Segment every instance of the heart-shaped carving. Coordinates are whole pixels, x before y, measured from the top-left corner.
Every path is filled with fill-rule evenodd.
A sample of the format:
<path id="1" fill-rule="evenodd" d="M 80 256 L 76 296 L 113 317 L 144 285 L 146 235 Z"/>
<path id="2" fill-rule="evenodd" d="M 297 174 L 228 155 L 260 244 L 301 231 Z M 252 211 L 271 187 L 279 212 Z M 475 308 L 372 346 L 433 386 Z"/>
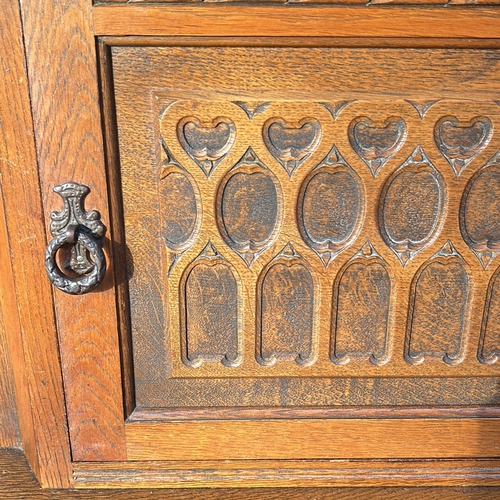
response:
<path id="1" fill-rule="evenodd" d="M 212 171 L 229 152 L 234 143 L 236 135 L 236 128 L 233 121 L 225 117 L 217 117 L 210 122 L 203 123 L 198 119 L 194 117 L 184 117 L 177 123 L 177 136 L 180 143 L 186 152 L 200 167 L 209 178 Z"/>
<path id="2" fill-rule="evenodd" d="M 275 159 L 285 168 L 290 177 L 299 165 L 312 154 L 317 147 L 321 139 L 322 132 L 320 122 L 314 118 L 304 118 L 298 122 L 298 126 L 289 125 L 284 119 L 275 117 L 268 120 L 263 127 L 263 139 L 266 146 Z"/>
<path id="3" fill-rule="evenodd" d="M 390 117 L 380 126 L 376 126 L 370 118 L 366 117 L 357 117 L 349 124 L 348 135 L 351 146 L 355 151 L 371 170 L 373 177 L 375 177 L 384 164 L 401 148 L 405 141 L 407 133 L 406 123 L 402 118 L 394 117 Z"/>
<path id="4" fill-rule="evenodd" d="M 439 150 L 447 160 L 458 177 L 467 166 L 488 144 L 492 136 L 493 130 L 493 126 L 490 120 L 486 117 L 477 117 L 473 118 L 468 122 L 460 123 L 457 117 L 450 116 L 445 116 L 436 123 L 434 131 L 434 136 L 435 142 Z"/>

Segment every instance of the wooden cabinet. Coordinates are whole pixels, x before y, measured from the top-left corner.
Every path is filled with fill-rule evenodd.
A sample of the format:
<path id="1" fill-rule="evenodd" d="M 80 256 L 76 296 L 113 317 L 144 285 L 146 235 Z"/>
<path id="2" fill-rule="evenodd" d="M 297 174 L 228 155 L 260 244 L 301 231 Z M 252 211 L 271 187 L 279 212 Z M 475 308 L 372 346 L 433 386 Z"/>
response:
<path id="1" fill-rule="evenodd" d="M 498 397 L 500 202 L 500 95 L 499 10 L 493 6 L 369 6 L 249 4 L 157 4 L 112 2 L 92 6 L 87 0 L 51 1 L 21 5 L 19 18 L 13 0 L 4 5 L 15 36 L 7 51 L 13 74 L 0 97 L 10 115 L 1 165 L 11 268 L 5 271 L 3 308 L 18 304 L 7 331 L 14 368 L 22 437 L 27 455 L 43 485 L 55 487 L 389 484 L 498 484 L 500 435 Z M 44 269 L 45 246 L 64 227 L 60 242 L 77 237 L 62 222 L 98 225 L 96 209 L 106 228 L 102 244 L 108 269 L 101 284 L 89 293 L 70 295 L 50 285 Z M 71 275 L 68 288 L 81 292 L 78 275 L 63 269 L 70 243 L 58 251 L 51 266 Z M 66 199 L 80 183 L 91 189 L 79 202 Z"/>

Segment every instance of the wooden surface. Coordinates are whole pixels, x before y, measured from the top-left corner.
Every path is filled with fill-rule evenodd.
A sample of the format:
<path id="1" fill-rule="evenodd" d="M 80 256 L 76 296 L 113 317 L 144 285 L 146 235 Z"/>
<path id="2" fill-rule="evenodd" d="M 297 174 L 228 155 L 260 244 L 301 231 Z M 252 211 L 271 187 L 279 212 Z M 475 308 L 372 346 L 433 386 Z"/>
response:
<path id="1" fill-rule="evenodd" d="M 19 336 L 19 325 L 14 306 L 15 296 L 12 279 L 10 257 L 8 251 L 1 251 L 0 256 L 0 266 L 4 271 L 4 275 L 0 283 L 0 399 L 0 447 L 6 447 L 19 448 L 21 444 L 19 428 L 17 406 L 15 396 L 15 384 L 10 347 L 8 343 L 8 331 L 15 331 Z M 3 249 L 8 249 L 8 241 L 4 207 L 0 202 L 0 239 Z"/>
<path id="2" fill-rule="evenodd" d="M 21 440 L 28 459 L 42 484 L 63 487 L 70 486 L 70 459 L 52 299 L 50 285 L 44 278 L 43 258 L 46 242 L 39 188 L 39 182 L 27 75 L 25 71 L 19 5 L 15 0 L 0 3 L 1 60 L 3 77 L 0 84 L 0 168 L 14 281 L 8 269 L 2 274 L 2 307 L 15 376 Z M 2 264 L 6 259 L 5 246 L 2 250 Z"/>
<path id="3" fill-rule="evenodd" d="M 23 4 L 21 9 L 24 22 L 28 73 L 31 84 L 31 98 L 37 145 L 38 161 L 45 220 L 48 226 L 50 212 L 61 208 L 61 198 L 53 192 L 54 186 L 69 181 L 79 182 L 89 186 L 91 190 L 86 207 L 100 211 L 105 226 L 111 224 L 107 208 L 107 189 L 103 150 L 95 49 L 92 27 L 90 2 L 83 0 L 71 1 L 48 0 L 41 2 Z M 124 458 L 123 437 L 123 411 L 114 283 L 114 276 L 111 269 L 98 291 L 82 296 L 69 296 L 55 289 L 54 295 L 67 407 L 73 460 L 111 460 Z M 109 229 L 105 245 L 106 260 L 111 261 L 111 249 L 109 243 L 113 232 Z M 40 261 L 38 276 L 45 274 Z M 81 345 L 88 349 L 82 354 Z"/>
<path id="4" fill-rule="evenodd" d="M 112 52 L 118 119 L 125 225 L 127 236 L 138 401 L 143 419 L 149 407 L 208 407 L 217 414 L 216 406 L 270 406 L 381 405 L 454 405 L 495 404 L 496 382 L 474 376 L 496 375 L 497 367 L 477 360 L 488 285 L 495 280 L 496 259 L 485 267 L 463 238 L 457 223 L 464 191 L 500 147 L 486 120 L 496 123 L 499 109 L 483 69 L 494 82 L 498 73 L 495 51 L 445 50 L 310 49 L 230 48 L 114 47 Z M 305 319 L 305 352 L 285 352 L 272 319 L 286 317 L 271 297 L 287 295 L 266 291 L 265 280 L 273 263 L 288 262 L 314 277 L 319 311 Z M 313 219 L 297 228 L 296 221 L 312 199 L 303 195 L 319 172 L 342 172 L 358 194 L 358 205 L 346 226 L 352 227 L 340 238 L 333 236 L 330 251 L 306 236 Z M 409 308 L 409 298 L 426 309 L 433 288 L 413 287 L 424 269 L 440 269 L 441 262 L 459 272 L 452 285 L 466 279 L 474 288 L 474 298 L 463 296 L 463 315 L 459 307 L 450 317 L 456 336 L 448 358 L 440 320 Z M 489 131 L 473 159 L 457 178 L 449 152 L 441 153 L 442 136 L 435 136 L 436 125 L 445 116 L 460 115 L 465 128 L 471 118 L 482 115 Z M 265 143 L 265 124 L 287 120 L 288 130 L 297 131 L 303 118 L 307 125 L 321 124 L 322 138 L 291 173 L 286 170 L 286 158 Z M 193 302 L 211 302 L 201 286 L 189 288 L 198 262 L 201 276 L 219 273 L 227 290 L 235 288 L 225 269 L 234 274 L 243 312 L 232 302 L 230 315 L 215 296 L 209 323 L 228 323 L 228 339 L 195 330 L 203 321 Z M 354 271 L 366 274 L 366 289 L 374 290 L 370 269 L 386 274 L 386 302 L 381 302 L 377 334 L 363 338 L 361 346 L 349 324 L 366 322 L 373 304 L 364 292 L 349 299 L 347 281 Z M 391 150 L 371 159 L 350 131 L 360 117 L 370 117 L 372 131 L 404 122 L 405 136 Z M 232 143 L 230 148 L 207 160 L 178 135 L 187 126 L 191 137 L 197 128 Z M 412 215 L 424 225 L 425 238 L 411 248 L 401 245 L 380 228 L 413 232 Z M 231 208 L 231 184 L 237 180 L 241 189 L 241 210 Z M 262 338 L 277 349 L 274 363 L 262 359 Z M 408 346 L 419 344 L 426 353 L 422 363 L 414 362 Z M 266 189 L 271 194 L 259 220 L 258 194 Z M 419 180 L 407 197 L 402 191 L 405 175 Z M 432 340 L 420 326 L 429 320 L 441 334 Z M 426 108 L 433 95 L 445 95 L 463 100 L 443 101 Z M 342 344 L 356 353 L 348 363 L 340 359 Z M 247 229 L 238 217 L 242 210 L 254 217 Z M 236 138 L 224 134 L 224 120 L 236 129 Z M 387 291 L 390 285 L 398 297 L 394 310 Z M 276 57 L 287 62 L 286 72 L 273 64 Z M 195 344 L 204 348 L 191 356 L 186 346 Z M 368 381 L 359 376 L 403 377 Z M 347 105 L 354 84 L 358 101 Z M 457 250 L 444 257 L 449 239 Z M 151 113 L 150 91 L 155 90 L 155 111 Z M 354 69 L 369 59 L 361 77 Z M 267 314 L 261 305 L 267 302 L 276 314 Z M 494 224 L 496 210 L 483 213 Z M 454 64 L 441 73 L 451 53 Z M 470 305 L 473 311 L 470 329 L 466 327 Z M 359 300 L 366 305 L 365 309 L 350 307 Z M 232 68 L 245 67 L 244 79 Z M 251 230 L 261 231 L 265 237 L 252 237 Z M 416 161 L 419 145 L 426 156 Z M 166 90 L 174 79 L 178 91 Z M 339 215 L 335 231 L 346 222 Z M 151 419 L 170 414 L 154 411 Z M 254 177 L 260 180 L 257 188 L 249 181 Z M 255 159 L 246 157 L 250 145 Z M 462 70 L 472 70 L 465 79 Z M 164 147 L 158 150 L 160 134 Z M 241 325 L 236 333 L 236 315 Z"/>
<path id="5" fill-rule="evenodd" d="M 389 9 L 345 7 L 327 9 L 313 6 L 292 6 L 285 9 L 280 6 L 240 6 L 205 4 L 201 6 L 183 5 L 153 5 L 147 6 L 134 3 L 126 5 L 99 5 L 93 8 L 95 35 L 113 35 L 218 36 L 285 36 L 306 37 L 310 36 L 341 37 L 388 37 L 419 38 L 437 37 L 450 38 L 499 38 L 498 21 L 498 10 L 491 7 L 455 7 L 451 9 L 441 9 L 406 7 L 396 7 Z M 455 29 L 459 24 L 460 30 Z"/>
<path id="6" fill-rule="evenodd" d="M 129 460 L 271 459 L 349 459 L 373 458 L 377 459 L 430 458 L 483 458 L 500 456 L 500 422 L 496 419 L 410 419 L 406 420 L 390 419 L 352 419 L 312 420 L 304 419 L 287 421 L 273 420 L 258 421 L 254 420 L 233 421 L 139 423 L 127 423 L 127 450 Z"/>
<path id="7" fill-rule="evenodd" d="M 284 498 L 292 500 L 312 499 L 319 500 L 429 500 L 476 500 L 488 498 L 492 500 L 500 498 L 500 488 L 484 487 L 474 487 L 464 481 L 464 486 L 443 488 L 428 487 L 409 488 L 405 487 L 368 488 L 364 487 L 350 488 L 290 488 L 285 489 L 271 488 L 237 489 L 185 489 L 163 490 L 140 489 L 136 490 L 124 489 L 58 490 L 44 490 L 40 488 L 21 451 L 2 449 L 0 453 L 0 493 L 3 500 L 24 500 L 28 498 L 34 500 L 92 500 L 96 499 L 109 500 L 220 500 L 229 498 L 237 500 L 276 500 Z"/>
<path id="8" fill-rule="evenodd" d="M 276 486 L 280 487 L 339 486 L 417 486 L 498 485 L 500 460 L 442 460 L 437 461 L 421 460 L 290 460 L 273 461 L 263 460 L 256 461 L 240 460 L 208 461 L 204 460 L 177 462 L 170 461 L 154 462 L 102 463 L 75 463 L 74 479 L 76 488 L 97 488 L 101 487 L 116 488 L 128 486 L 137 488 L 228 487 L 259 487 Z"/>
<path id="9" fill-rule="evenodd" d="M 268 4 L 311 4 L 348 5 L 370 6 L 381 5 L 439 5 L 443 6 L 460 5 L 498 5 L 500 0 L 259 0 L 257 1 L 253 0 L 253 2 L 247 2 L 247 4 L 255 3 Z M 97 0 L 95 4 L 118 3 L 168 3 L 200 3 L 205 0 Z M 212 3 L 237 1 L 241 0 L 208 0 Z"/>
<path id="10" fill-rule="evenodd" d="M 21 5 L 27 56 L 27 76 L 19 68 L 15 78 L 29 78 L 41 187 L 37 185 L 32 138 L 26 176 L 13 175 L 12 161 L 1 172 L 11 189 L 4 193 L 14 264 L 28 379 L 35 419 L 31 436 L 41 452 L 33 462 L 44 485 L 69 485 L 69 467 L 50 292 L 40 264 L 32 255 L 42 255 L 49 212 L 61 208 L 53 185 L 70 180 L 91 186 L 86 208 L 100 210 L 105 224 L 118 223 L 119 230 L 109 229 L 105 250 L 109 263 L 118 251 L 119 282 L 130 278 L 133 335 L 143 332 L 143 341 L 134 343 L 136 387 L 140 406 L 217 405 L 255 405 L 254 396 L 269 395 L 273 405 L 315 405 L 330 389 L 304 386 L 295 403 L 293 382 L 305 379 L 304 372 L 333 380 L 336 367 L 355 382 L 357 374 L 400 376 L 411 405 L 422 393 L 439 406 L 450 394 L 465 404 L 495 404 L 498 390 L 495 322 L 480 319 L 496 316 L 497 276 L 487 260 L 498 250 L 496 226 L 490 231 L 488 217 L 472 216 L 478 228 L 486 227 L 486 250 L 479 230 L 471 233 L 468 206 L 496 199 L 496 136 L 491 137 L 491 123 L 497 124 L 498 51 L 494 50 L 396 50 L 392 51 L 294 48 L 290 57 L 276 58 L 277 48 L 179 49 L 113 48 L 121 164 L 119 173 L 114 141 L 112 85 L 105 89 L 109 173 L 105 171 L 94 35 L 254 36 L 339 37 L 373 36 L 423 40 L 430 33 L 442 40 L 499 39 L 497 10 L 490 8 L 423 9 L 359 10 L 348 8 L 292 7 L 285 12 L 279 7 L 92 5 L 87 0 L 49 0 Z M 127 460 L 350 458 L 498 458 L 498 419 L 310 420 L 129 423 L 125 437 L 124 413 L 133 408 L 130 380 L 125 381 L 126 401 L 123 405 L 121 367 L 129 378 L 127 296 L 125 285 L 115 297 L 113 263 L 99 292 L 76 298 L 53 292 L 73 460 L 85 463 L 76 471 L 84 481 L 115 486 Z M 312 199 L 305 191 L 316 179 L 304 169 L 308 162 L 327 177 L 339 174 L 358 205 L 347 207 L 355 215 L 338 226 L 353 226 L 327 252 L 311 232 Z M 380 282 L 389 297 L 396 282 L 404 290 L 404 301 L 377 301 L 377 337 L 353 348 L 349 325 L 329 327 L 333 303 L 341 310 L 350 274 L 361 274 L 368 287 Z M 367 129 L 376 104 L 375 128 L 427 125 L 413 136 L 418 142 L 397 140 L 376 157 L 350 127 L 357 117 Z M 498 482 L 498 464 L 452 464 L 432 477 L 438 482 Z M 441 127 L 456 128 L 452 117 L 468 130 L 477 125 L 485 131 L 463 159 L 442 137 Z M 272 369 L 281 389 L 239 391 L 225 370 L 237 369 L 243 358 L 241 377 L 265 379 Z M 241 191 L 248 193 L 243 207 L 249 214 L 262 208 L 267 215 L 252 226 L 258 234 L 256 244 L 236 209 L 229 208 Z M 378 391 L 353 385 L 353 390 L 339 389 L 350 405 L 356 397 L 371 405 Z M 292 308 L 301 314 L 287 321 L 287 308 L 280 299 L 293 284 L 301 284 Z M 111 216 L 106 195 L 123 181 L 125 234 L 120 229 L 121 196 L 110 196 Z M 400 241 L 414 215 L 425 227 L 409 228 L 415 248 L 404 248 Z M 418 189 L 406 199 L 398 190 L 416 176 Z M 313 277 L 346 249 L 345 258 L 324 272 L 324 283 Z M 355 99 L 356 118 L 341 114 L 344 101 Z M 449 375 L 472 384 L 461 388 L 439 383 Z M 300 130 L 309 133 L 295 149 L 285 146 Z M 438 321 L 442 316 L 455 333 L 451 345 Z M 302 207 L 303 230 L 294 227 L 296 200 Z M 131 483 L 143 480 L 140 463 L 130 469 Z M 95 461 L 104 461 L 112 469 L 110 485 L 104 474 Z M 462 104 L 445 102 L 432 107 L 428 102 L 447 97 L 462 99 Z M 399 212 L 411 214 L 403 223 L 388 207 L 400 203 Z M 390 317 L 394 308 L 399 333 L 392 338 Z M 125 355 L 121 363 L 116 298 Z M 275 461 L 264 474 L 276 479 L 280 463 Z M 269 113 L 258 109 L 269 100 L 280 101 Z M 31 307 L 32 293 L 45 299 L 39 308 Z M 248 145 L 258 144 L 258 156 L 245 156 Z M 62 444 L 54 459 L 48 439 Z M 268 193 L 262 207 L 251 193 Z M 448 288 L 431 286 L 437 273 Z M 166 386 L 173 373 L 178 396 Z M 224 101 L 237 101 L 228 118 Z M 211 386 L 226 378 L 216 398 Z M 481 166 L 492 179 L 489 185 L 478 173 Z M 383 469 L 372 481 L 391 480 Z M 293 338 L 281 340 L 282 322 Z M 111 72 L 107 66 L 100 75 L 110 84 Z M 438 332 L 435 340 L 425 335 L 433 325 Z M 212 331 L 198 331 L 206 317 Z M 328 134 L 330 144 L 320 142 L 320 132 Z M 338 362 L 351 353 L 353 364 Z M 52 412 L 45 412 L 44 401 L 53 403 Z M 99 61 L 109 65 L 110 50 Z M 440 299 L 443 311 L 430 310 Z M 201 388 L 189 393 L 193 379 Z M 354 472 L 352 478 L 369 473 L 365 469 Z M 228 291 L 210 295 L 210 287 Z M 168 323 L 179 328 L 164 334 Z M 253 334 L 240 336 L 241 325 Z M 429 159 L 418 147 L 433 151 Z M 402 109 L 390 108 L 398 98 Z M 401 481 L 417 482 L 417 474 Z M 237 165 L 237 174 L 223 167 Z M 19 212 L 30 220 L 17 221 Z"/>

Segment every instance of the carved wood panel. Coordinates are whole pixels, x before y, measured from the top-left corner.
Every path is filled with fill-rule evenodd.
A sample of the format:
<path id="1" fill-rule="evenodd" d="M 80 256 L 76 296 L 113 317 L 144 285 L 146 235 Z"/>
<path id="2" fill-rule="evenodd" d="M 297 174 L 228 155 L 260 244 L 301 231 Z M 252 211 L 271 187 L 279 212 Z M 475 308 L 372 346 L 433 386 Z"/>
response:
<path id="1" fill-rule="evenodd" d="M 122 149 L 125 228 L 130 255 L 130 289 L 139 406 L 254 406 L 338 404 L 442 404 L 447 404 L 442 391 L 452 383 L 457 401 L 481 404 L 492 400 L 490 385 L 498 373 L 499 322 L 500 180 L 500 106 L 492 100 L 389 98 L 315 99 L 314 93 L 287 99 L 266 92 L 243 96 L 155 89 L 152 109 L 144 96 L 145 117 L 138 117 L 118 95 L 118 128 Z M 132 120 L 135 128 L 132 137 L 148 134 L 153 148 L 152 162 L 139 167 L 139 157 L 126 142 Z M 421 384 L 423 394 L 417 397 L 413 388 Z"/>

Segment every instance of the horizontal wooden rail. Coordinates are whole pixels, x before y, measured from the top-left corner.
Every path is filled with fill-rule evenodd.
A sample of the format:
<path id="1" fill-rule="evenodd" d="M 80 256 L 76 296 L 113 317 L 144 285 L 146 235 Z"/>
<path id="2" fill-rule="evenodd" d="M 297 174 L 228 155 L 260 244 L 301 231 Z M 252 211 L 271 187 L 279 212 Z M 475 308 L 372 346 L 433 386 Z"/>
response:
<path id="1" fill-rule="evenodd" d="M 302 5 L 284 6 L 269 5 L 251 6 L 217 5 L 213 4 L 199 5 L 128 5 L 102 5 L 94 7 L 94 31 L 97 36 L 124 36 L 133 35 L 156 36 L 227 36 L 280 37 L 284 36 L 305 37 L 373 37 L 475 39 L 487 38 L 500 39 L 500 9 L 493 7 L 438 7 L 352 7 L 306 6 Z"/>
<path id="2" fill-rule="evenodd" d="M 478 418 L 474 419 L 369 419 L 332 420 L 326 419 L 290 421 L 285 425 L 279 420 L 206 421 L 195 422 L 127 423 L 126 428 L 127 454 L 129 460 L 197 460 L 244 459 L 357 459 L 376 458 L 380 459 L 465 458 L 489 458 L 500 457 L 500 419 L 491 418 L 487 419 Z"/>

